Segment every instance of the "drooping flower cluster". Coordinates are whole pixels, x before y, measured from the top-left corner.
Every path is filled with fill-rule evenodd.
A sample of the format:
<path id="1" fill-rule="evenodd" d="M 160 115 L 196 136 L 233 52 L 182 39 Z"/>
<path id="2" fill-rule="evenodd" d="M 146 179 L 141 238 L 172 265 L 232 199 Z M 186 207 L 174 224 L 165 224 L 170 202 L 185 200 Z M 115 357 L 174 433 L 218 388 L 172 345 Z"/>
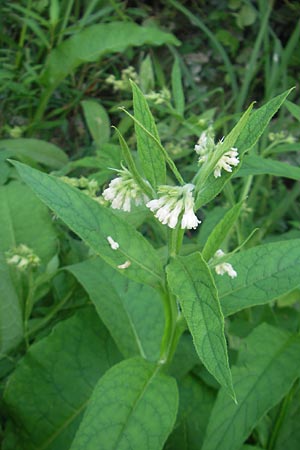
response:
<path id="1" fill-rule="evenodd" d="M 215 167 L 214 172 L 214 177 L 217 178 L 221 176 L 221 170 L 223 169 L 228 172 L 232 172 L 232 166 L 236 167 L 239 163 L 238 152 L 237 148 L 232 147 L 232 148 L 223 155 L 222 156 Z"/>
<path id="2" fill-rule="evenodd" d="M 20 245 L 6 252 L 6 260 L 7 264 L 15 266 L 18 270 L 23 271 L 29 268 L 34 268 L 40 265 L 41 260 L 29 247 L 24 244 L 20 244 Z"/>
<path id="3" fill-rule="evenodd" d="M 161 196 L 157 199 L 149 201 L 146 205 L 151 211 L 155 213 L 155 217 L 163 224 L 167 225 L 171 228 L 175 228 L 180 218 L 181 220 L 181 229 L 195 229 L 200 222 L 194 212 L 194 200 L 192 192 L 194 188 L 194 184 L 187 184 L 181 187 L 175 186 L 161 186 L 158 188 L 158 192 Z"/>
<path id="4" fill-rule="evenodd" d="M 235 271 L 230 263 L 224 262 L 219 264 L 218 263 L 215 267 L 215 270 L 218 275 L 224 275 L 226 272 L 231 278 L 235 278 L 237 276 L 237 272 Z M 221 249 L 218 249 L 214 256 L 216 257 L 214 258 L 221 258 L 226 255 L 225 254 Z"/>
<path id="5" fill-rule="evenodd" d="M 138 206 L 142 204 L 147 202 L 149 199 L 143 192 L 139 186 L 132 177 L 131 173 L 125 168 L 121 169 L 123 170 L 118 170 L 119 176 L 113 179 L 109 184 L 108 188 L 105 189 L 102 194 L 105 200 L 110 201 L 113 209 L 120 209 L 127 212 L 131 212 L 132 203 Z"/>
<path id="6" fill-rule="evenodd" d="M 209 153 L 210 154 L 215 149 L 215 145 L 212 133 L 212 131 L 209 127 L 209 129 L 201 133 L 201 134 L 194 148 L 196 152 L 199 156 L 198 162 L 203 163 L 207 161 Z"/>
<path id="7" fill-rule="evenodd" d="M 210 128 L 203 132 L 200 136 L 197 143 L 194 148 L 199 157 L 198 163 L 204 163 L 209 160 L 216 148 L 217 147 L 214 141 L 212 128 Z M 238 152 L 237 148 L 233 147 L 225 153 L 219 160 L 216 165 L 213 173 L 215 178 L 220 177 L 222 169 L 228 172 L 232 172 L 232 168 L 239 164 Z M 222 143 L 223 139 L 219 142 Z"/>

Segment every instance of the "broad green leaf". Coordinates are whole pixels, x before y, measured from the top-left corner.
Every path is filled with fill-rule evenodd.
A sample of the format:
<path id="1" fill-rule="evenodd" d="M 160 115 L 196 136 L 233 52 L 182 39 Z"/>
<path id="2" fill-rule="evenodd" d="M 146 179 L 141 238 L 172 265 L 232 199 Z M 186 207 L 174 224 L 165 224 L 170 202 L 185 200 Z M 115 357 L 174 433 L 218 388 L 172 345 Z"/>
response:
<path id="1" fill-rule="evenodd" d="M 206 437 L 202 450 L 239 450 L 243 443 L 260 419 L 285 396 L 300 373 L 300 337 L 296 335 L 291 335 L 279 329 L 266 324 L 261 324 L 247 337 L 239 355 L 237 366 L 232 369 L 233 378 L 238 404 L 233 404 L 228 398 L 225 389 L 221 388 L 211 414 Z"/>
<path id="2" fill-rule="evenodd" d="M 215 227 L 209 236 L 207 240 L 203 249 L 202 254 L 203 258 L 207 261 L 214 256 L 214 255 L 219 248 L 229 232 L 238 219 L 243 203 L 241 202 L 232 207 L 225 215 Z"/>
<path id="3" fill-rule="evenodd" d="M 215 392 L 203 383 L 202 381 L 191 375 L 187 375 L 178 385 L 179 391 L 179 407 L 177 423 L 165 446 L 165 450 L 200 450 L 204 439 L 205 431 L 213 404 L 215 400 Z"/>
<path id="4" fill-rule="evenodd" d="M 223 276 L 216 275 L 215 280 L 219 294 L 222 310 L 225 316 L 230 315 L 240 310 L 256 305 L 264 304 L 275 299 L 299 286 L 300 282 L 300 238 L 291 240 L 261 245 L 234 255 L 230 257 L 229 261 L 237 272 L 237 277 L 233 279 L 225 275 Z"/>
<path id="5" fill-rule="evenodd" d="M 45 206 L 32 192 L 27 186 L 18 181 L 14 181 L 6 185 L 0 187 L 0 209 L 1 213 L 0 228 L 0 251 L 4 252 L 20 244 L 24 244 L 31 248 L 41 259 L 45 263 L 49 261 L 57 251 L 57 237 L 49 211 Z"/>
<path id="6" fill-rule="evenodd" d="M 57 178 L 45 174 L 15 161 L 13 163 L 17 168 L 21 177 L 47 205 L 59 217 L 98 254 L 109 264 L 126 276 L 140 282 L 152 285 L 160 284 L 162 271 L 161 262 L 156 252 L 146 239 L 129 224 L 114 213 L 112 209 L 104 207 L 83 193 Z M 107 240 L 109 236 L 115 241 L 119 243 L 119 249 L 113 250 Z M 119 265 L 123 265 L 127 260 L 130 265 L 126 268 L 118 268 Z"/>
<path id="7" fill-rule="evenodd" d="M 11 377 L 5 392 L 5 403 L 11 416 L 17 424 L 15 431 L 20 442 L 18 449 L 34 450 L 38 449 L 49 450 L 56 450 L 69 449 L 84 412 L 98 380 L 110 366 L 120 361 L 120 355 L 112 340 L 93 309 L 81 310 L 76 316 L 61 322 L 56 326 L 50 335 L 32 346 Z M 17 450 L 14 446 L 11 450 Z"/>
<path id="8" fill-rule="evenodd" d="M 141 46 L 145 44 L 154 45 L 170 44 L 178 46 L 179 42 L 172 34 L 164 32 L 154 27 L 140 26 L 131 22 L 112 22 L 112 23 L 92 25 L 67 39 L 50 53 L 42 77 L 42 82 L 46 85 L 57 85 L 80 65 L 84 63 L 96 61 L 108 54 L 113 53 L 123 53 L 129 46 Z"/>
<path id="9" fill-rule="evenodd" d="M 184 112 L 184 106 L 185 101 L 182 83 L 182 76 L 179 62 L 178 58 L 175 58 L 174 64 L 173 64 L 171 76 L 172 84 L 172 93 L 175 105 L 176 112 L 181 116 L 183 116 Z"/>
<path id="10" fill-rule="evenodd" d="M 22 310 L 18 296 L 10 276 L 9 269 L 5 261 L 4 255 L 0 252 L 0 277 L 1 281 L 0 298 L 0 359 L 4 356 L 17 345 L 19 344 L 23 336 L 23 317 Z"/>
<path id="11" fill-rule="evenodd" d="M 103 106 L 97 102 L 92 100 L 86 100 L 81 102 L 83 109 L 85 118 L 90 132 L 97 146 L 100 147 L 108 141 L 110 136 L 110 121 L 107 113 Z"/>
<path id="12" fill-rule="evenodd" d="M 291 394 L 295 394 L 290 398 L 290 401 L 287 406 L 286 414 L 282 423 L 281 424 L 274 448 L 274 450 L 280 450 L 284 449 L 289 450 L 298 450 L 299 446 L 300 438 L 300 429 L 299 425 L 300 421 L 300 392 L 299 387 L 296 392 L 291 392 Z"/>
<path id="13" fill-rule="evenodd" d="M 101 448 L 108 450 L 123 450 L 127 449 L 138 450 L 157 450 L 161 449 L 173 427 L 176 417 L 178 402 L 178 394 L 175 379 L 160 373 L 160 367 L 139 358 L 135 358 L 121 362 L 109 370 L 99 381 L 94 391 L 85 415 L 74 440 L 71 450 L 96 450 L 101 442 Z"/>
<path id="14" fill-rule="evenodd" d="M 159 146 L 140 125 L 135 122 L 135 129 L 138 153 L 145 176 L 154 189 L 161 184 L 165 184 L 166 176 L 166 166 L 164 156 L 160 147 Z M 135 83 L 131 82 L 133 95 L 134 117 L 144 128 L 154 136 L 156 140 L 160 142 L 160 140 L 154 119 L 144 96 Z"/>
<path id="15" fill-rule="evenodd" d="M 257 110 L 252 113 L 242 129 L 240 129 L 240 134 L 234 142 L 230 137 L 230 146 L 236 147 L 241 158 L 245 152 L 250 150 L 257 142 L 269 123 L 291 91 L 291 89 L 274 98 Z M 222 189 L 225 184 L 240 168 L 241 164 L 240 163 L 237 167 L 233 168 L 232 173 L 225 172 L 223 171 L 222 176 L 218 178 L 214 178 L 213 174 L 210 175 L 205 184 L 199 193 L 199 198 L 197 201 L 197 208 L 198 208 L 212 200 Z M 226 138 L 224 142 L 225 143 L 227 138 Z"/>
<path id="16" fill-rule="evenodd" d="M 8 157 L 16 157 L 23 162 L 28 163 L 33 162 L 42 164 L 52 169 L 59 169 L 69 162 L 67 156 L 60 148 L 53 144 L 39 139 L 23 138 L 14 139 L 0 140 L 0 150 L 4 150 L 8 151 Z"/>
<path id="17" fill-rule="evenodd" d="M 249 155 L 244 158 L 242 165 L 236 176 L 241 177 L 252 175 L 256 175 L 267 174 L 296 180 L 300 180 L 300 168 L 280 161 L 276 161 L 268 158 L 268 159 L 255 155 Z"/>
<path id="18" fill-rule="evenodd" d="M 181 336 L 174 355 L 168 370 L 170 375 L 174 376 L 178 380 L 182 379 L 185 376 L 197 365 L 199 364 L 199 358 L 196 352 L 193 342 L 191 334 L 187 331 Z"/>
<path id="19" fill-rule="evenodd" d="M 200 359 L 208 370 L 222 386 L 225 386 L 229 393 L 234 398 L 231 376 L 228 360 L 226 342 L 224 332 L 224 320 L 219 303 L 218 294 L 212 276 L 208 267 L 200 253 L 195 253 L 191 255 L 182 257 L 177 257 L 171 262 L 167 268 L 168 282 L 173 293 L 177 296 L 183 311 L 189 329 L 193 337 L 195 347 Z"/>
<path id="20" fill-rule="evenodd" d="M 110 332 L 118 347 L 125 357 L 132 356 L 139 354 L 143 357 L 153 361 L 157 360 L 159 356 L 160 344 L 164 326 L 164 316 L 161 299 L 155 290 L 148 286 L 139 284 L 127 279 L 118 273 L 99 258 L 94 258 L 78 264 L 70 266 L 66 268 L 74 275 L 86 290 L 95 306 L 100 317 Z"/>

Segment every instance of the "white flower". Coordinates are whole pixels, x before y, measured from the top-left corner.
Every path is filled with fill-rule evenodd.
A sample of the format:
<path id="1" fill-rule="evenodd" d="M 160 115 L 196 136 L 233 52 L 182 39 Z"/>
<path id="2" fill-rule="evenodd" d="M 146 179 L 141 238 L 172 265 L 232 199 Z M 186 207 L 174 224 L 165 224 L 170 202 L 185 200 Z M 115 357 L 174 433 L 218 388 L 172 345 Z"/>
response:
<path id="1" fill-rule="evenodd" d="M 131 264 L 132 263 L 128 260 L 126 261 L 122 264 L 118 265 L 117 268 L 122 269 L 127 269 Z"/>
<path id="2" fill-rule="evenodd" d="M 218 275 L 224 275 L 226 272 L 231 278 L 235 278 L 237 276 L 237 272 L 235 271 L 230 263 L 224 262 L 219 264 L 218 264 L 215 266 L 215 270 Z M 219 248 L 215 254 L 215 255 L 216 258 L 220 258 L 226 255 L 225 254 L 221 249 L 220 250 Z"/>
<path id="3" fill-rule="evenodd" d="M 238 165 L 240 161 L 239 161 L 237 148 L 232 147 L 231 149 L 222 156 L 216 165 L 214 171 L 214 177 L 217 178 L 221 176 L 221 170 L 223 169 L 228 172 L 232 172 L 232 166 L 236 166 Z"/>
<path id="4" fill-rule="evenodd" d="M 33 250 L 28 247 L 24 244 L 20 244 L 20 245 L 6 252 L 6 260 L 7 264 L 15 266 L 18 270 L 23 271 L 31 267 L 34 268 L 40 265 L 41 261 L 39 257 L 33 252 Z"/>
<path id="5" fill-rule="evenodd" d="M 114 239 L 110 236 L 107 236 L 107 240 L 110 246 L 113 250 L 117 250 L 119 247 L 119 243 L 113 240 Z"/>
<path id="6" fill-rule="evenodd" d="M 195 229 L 200 222 L 194 212 L 194 199 L 192 193 L 194 186 L 193 184 L 187 184 L 182 187 L 164 186 L 160 186 L 158 190 L 159 194 L 164 194 L 160 198 L 149 201 L 146 205 L 151 211 L 155 213 L 155 216 L 162 224 L 167 225 L 171 228 L 175 228 L 178 222 L 180 215 L 181 217 L 181 229 Z"/>
<path id="7" fill-rule="evenodd" d="M 130 172 L 124 168 L 122 170 L 118 170 L 120 176 L 114 179 L 110 182 L 108 187 L 103 191 L 103 195 L 104 199 L 111 202 L 111 207 L 114 209 L 120 209 L 130 213 L 133 201 L 137 206 L 148 201 L 148 197 L 146 196 L 132 177 Z"/>
<path id="8" fill-rule="evenodd" d="M 214 140 L 212 136 L 212 130 L 210 127 L 209 129 L 201 133 L 201 134 L 194 148 L 195 152 L 199 155 L 199 159 L 198 162 L 201 163 L 205 162 L 208 158 L 208 155 L 215 149 L 215 145 Z"/>

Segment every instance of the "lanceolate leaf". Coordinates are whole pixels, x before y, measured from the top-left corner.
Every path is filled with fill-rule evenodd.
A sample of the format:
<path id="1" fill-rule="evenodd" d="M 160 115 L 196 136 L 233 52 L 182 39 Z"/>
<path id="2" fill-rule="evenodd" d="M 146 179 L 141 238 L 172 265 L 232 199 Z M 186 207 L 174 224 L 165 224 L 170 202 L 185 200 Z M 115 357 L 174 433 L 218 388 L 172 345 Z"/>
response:
<path id="1" fill-rule="evenodd" d="M 94 258 L 66 268 L 78 279 L 88 293 L 101 319 L 109 330 L 118 347 L 125 357 L 140 355 L 146 359 L 154 361 L 159 358 L 160 343 L 163 331 L 164 324 L 162 303 L 157 292 L 152 288 L 148 286 L 139 284 L 124 277 L 105 263 L 101 258 Z"/>
<path id="2" fill-rule="evenodd" d="M 166 174 L 166 164 L 164 156 L 161 149 L 157 143 L 148 135 L 146 131 L 135 122 L 135 128 L 137 143 L 137 148 L 141 163 L 145 176 L 152 186 L 155 188 L 160 184 L 165 184 Z M 154 119 L 151 113 L 145 97 L 135 83 L 131 82 L 133 95 L 134 116 L 137 121 L 141 123 L 143 127 L 151 133 L 159 142 L 160 140 Z"/>
<path id="3" fill-rule="evenodd" d="M 295 380 L 300 374 L 300 336 L 293 336 L 279 329 L 262 323 L 245 341 L 245 345 L 241 349 L 237 365 L 232 371 L 238 404 L 233 404 L 228 398 L 225 389 L 221 388 L 211 414 L 206 437 L 202 450 L 239 450 L 244 442 L 260 419 L 286 395 Z"/>
<path id="4" fill-rule="evenodd" d="M 95 101 L 91 100 L 86 100 L 81 102 L 83 108 L 86 121 L 90 132 L 97 146 L 100 147 L 109 140 L 110 134 L 110 123 L 108 115 L 105 109 L 102 105 Z"/>
<path id="5" fill-rule="evenodd" d="M 231 208 L 214 228 L 209 236 L 203 249 L 202 254 L 203 258 L 207 261 L 214 256 L 215 252 L 219 249 L 222 243 L 225 239 L 228 233 L 236 222 L 239 216 L 242 206 L 242 201 Z"/>
<path id="6" fill-rule="evenodd" d="M 117 216 L 111 209 L 104 207 L 78 190 L 68 185 L 61 180 L 38 171 L 20 163 L 14 162 L 21 177 L 46 204 L 79 236 L 98 254 L 109 264 L 121 273 L 137 281 L 153 285 L 160 284 L 162 271 L 161 263 L 154 249 L 143 236 L 124 220 Z M 109 236 L 120 244 L 117 250 L 112 249 L 107 239 Z M 126 267 L 122 265 L 127 262 Z"/>
<path id="7" fill-rule="evenodd" d="M 163 445 L 172 429 L 176 418 L 178 403 L 178 394 L 175 379 L 160 373 L 160 367 L 137 358 L 124 361 L 110 369 L 99 381 L 94 391 L 86 413 L 74 440 L 71 450 L 94 450 L 101 447 L 106 450 L 122 450 L 129 449 L 157 450 L 162 449 Z"/>
<path id="8" fill-rule="evenodd" d="M 154 45 L 170 44 L 178 46 L 179 42 L 172 34 L 164 32 L 154 27 L 140 26 L 134 23 L 128 22 L 111 22 L 113 23 L 92 25 L 66 40 L 51 52 L 49 55 L 45 69 L 42 75 L 42 81 L 47 85 L 57 85 L 77 67 L 81 64 L 89 62 L 98 61 L 102 57 L 110 53 L 122 53 L 128 46 L 140 46 L 145 44 Z"/>
<path id="9" fill-rule="evenodd" d="M 92 307 L 91 309 L 82 310 L 75 316 L 62 322 L 56 326 L 50 335 L 31 347 L 28 353 L 21 362 L 10 379 L 5 394 L 5 403 L 17 425 L 15 429 L 15 434 L 20 442 L 18 449 L 34 450 L 38 449 L 49 450 L 56 450 L 69 449 L 72 441 L 93 391 L 94 386 L 105 371 L 120 360 L 120 355 L 114 343 Z"/>
<path id="10" fill-rule="evenodd" d="M 263 304 L 275 299 L 299 286 L 300 282 L 300 239 L 291 240 L 261 245 L 234 255 L 230 257 L 229 261 L 237 272 L 237 277 L 233 279 L 224 275 L 223 277 L 216 275 L 215 279 L 219 294 L 222 310 L 225 316 L 230 315 L 240 310 L 256 305 Z"/>
<path id="11" fill-rule="evenodd" d="M 224 332 L 224 320 L 219 303 L 217 291 L 210 270 L 199 252 L 191 255 L 183 257 L 176 257 L 167 268 L 168 280 L 171 289 L 178 298 L 187 322 L 188 327 L 193 337 L 195 348 L 201 360 L 208 370 L 222 386 L 224 386 L 234 399 L 234 394 L 227 354 L 227 350 Z"/>
<path id="12" fill-rule="evenodd" d="M 297 180 L 300 180 L 300 168 L 280 161 L 273 160 L 269 158 L 264 158 L 260 156 L 254 155 L 249 155 L 244 158 L 243 163 L 239 171 L 236 176 L 241 177 L 252 175 L 270 174 L 271 175 Z"/>
<path id="13" fill-rule="evenodd" d="M 175 105 L 176 112 L 180 115 L 183 116 L 184 112 L 184 107 L 185 101 L 182 83 L 182 75 L 181 73 L 179 59 L 177 58 L 176 57 L 172 68 L 172 93 Z"/>

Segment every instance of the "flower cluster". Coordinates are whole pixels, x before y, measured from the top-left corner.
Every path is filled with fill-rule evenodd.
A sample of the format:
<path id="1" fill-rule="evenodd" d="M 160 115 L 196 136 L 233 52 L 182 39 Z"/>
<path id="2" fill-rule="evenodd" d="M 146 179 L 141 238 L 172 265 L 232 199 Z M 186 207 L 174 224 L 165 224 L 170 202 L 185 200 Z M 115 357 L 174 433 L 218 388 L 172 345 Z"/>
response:
<path id="1" fill-rule="evenodd" d="M 218 263 L 215 267 L 215 270 L 218 275 L 224 275 L 226 272 L 231 278 L 235 278 L 237 276 L 237 272 L 235 271 L 230 263 L 224 262 L 219 264 Z M 226 254 L 220 249 L 219 248 L 215 254 L 215 258 L 222 258 Z"/>
<path id="2" fill-rule="evenodd" d="M 169 90 L 167 88 L 163 87 L 163 89 L 158 92 L 152 91 L 147 94 L 145 94 L 145 98 L 148 100 L 152 101 L 153 103 L 157 105 L 169 102 L 171 98 L 171 94 Z"/>
<path id="3" fill-rule="evenodd" d="M 109 75 L 106 80 L 105 80 L 107 84 L 110 84 L 115 92 L 122 91 L 130 91 L 131 89 L 130 83 L 130 79 L 137 83 L 139 82 L 139 78 L 138 75 L 135 70 L 134 67 L 130 66 L 127 68 L 122 70 L 121 73 L 121 79 L 118 80 L 114 75 Z"/>
<path id="4" fill-rule="evenodd" d="M 102 194 L 105 200 L 110 201 L 113 209 L 120 209 L 130 213 L 132 204 L 133 203 L 138 206 L 142 204 L 147 202 L 149 199 L 143 192 L 139 186 L 132 177 L 131 173 L 125 168 L 121 169 L 123 170 L 118 170 L 119 176 L 113 179 L 109 184 L 108 188 L 105 189 Z"/>
<path id="5" fill-rule="evenodd" d="M 6 252 L 6 260 L 7 264 L 15 266 L 18 270 L 23 271 L 29 268 L 34 268 L 40 265 L 40 259 L 33 251 L 33 250 L 28 247 L 24 244 L 20 244 L 20 245 Z"/>
<path id="6" fill-rule="evenodd" d="M 157 199 L 149 201 L 146 205 L 151 211 L 155 213 L 155 217 L 163 224 L 167 225 L 171 228 L 175 228 L 180 218 L 181 218 L 181 229 L 195 229 L 200 222 L 194 212 L 194 199 L 192 193 L 194 186 L 193 184 L 187 184 L 181 187 L 171 186 L 160 186 L 158 189 L 158 193 L 162 195 Z"/>
<path id="7" fill-rule="evenodd" d="M 200 136 L 197 143 L 194 148 L 199 157 L 198 163 L 205 163 L 216 149 L 216 146 L 213 137 L 213 133 L 211 127 L 209 129 L 203 132 Z M 225 152 L 221 157 L 217 163 L 214 169 L 214 177 L 217 178 L 221 176 L 222 169 L 228 172 L 232 172 L 232 168 L 239 164 L 238 152 L 237 148 L 232 147 L 229 151 Z M 222 139 L 220 142 L 222 143 Z"/>
<path id="8" fill-rule="evenodd" d="M 221 170 L 223 169 L 228 172 L 232 172 L 232 166 L 236 167 L 239 163 L 238 152 L 237 148 L 232 147 L 232 148 L 223 155 L 222 156 L 216 165 L 214 171 L 214 177 L 217 178 L 221 176 Z"/>
<path id="9" fill-rule="evenodd" d="M 212 130 L 210 127 L 209 129 L 201 133 L 201 134 L 194 148 L 199 157 L 198 163 L 203 163 L 207 161 L 208 157 L 209 154 L 214 151 L 215 147 Z"/>

